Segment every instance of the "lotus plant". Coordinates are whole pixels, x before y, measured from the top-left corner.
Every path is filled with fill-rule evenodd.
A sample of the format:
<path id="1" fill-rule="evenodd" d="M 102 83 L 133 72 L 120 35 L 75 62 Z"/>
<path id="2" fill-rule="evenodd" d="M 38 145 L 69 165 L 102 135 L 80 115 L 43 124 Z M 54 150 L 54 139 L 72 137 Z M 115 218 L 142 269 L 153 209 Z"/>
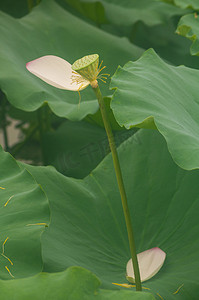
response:
<path id="1" fill-rule="evenodd" d="M 51 55 L 44 56 L 27 63 L 26 68 L 32 73 L 47 83 L 57 88 L 73 91 L 80 91 L 91 85 L 98 100 L 104 125 L 108 138 L 110 147 L 112 154 L 113 162 L 119 190 L 122 202 L 128 235 L 131 257 L 130 261 L 127 264 L 127 279 L 131 282 L 135 282 L 137 291 L 142 291 L 141 281 L 148 280 L 158 272 L 164 262 L 166 254 L 160 249 L 156 247 L 141 253 L 137 257 L 133 231 L 132 226 L 129 209 L 120 166 L 116 147 L 111 127 L 106 110 L 105 104 L 98 83 L 98 79 L 103 81 L 106 80 L 108 74 L 99 74 L 106 67 L 101 67 L 101 63 L 99 66 L 99 54 L 92 54 L 94 55 L 89 55 L 77 60 L 71 65 L 70 63 L 59 57 Z"/>
<path id="2" fill-rule="evenodd" d="M 93 87 L 97 87 L 97 79 L 105 79 L 108 74 L 98 75 L 105 67 L 99 66 L 99 55 L 95 54 L 93 55 L 86 56 L 78 60 L 72 65 L 65 60 L 59 57 L 53 55 L 49 55 L 41 57 L 35 60 L 31 61 L 26 64 L 26 68 L 32 73 L 47 83 L 57 88 L 73 91 L 80 91 L 86 88 L 89 84 Z M 75 71 L 78 70 L 78 72 Z"/>

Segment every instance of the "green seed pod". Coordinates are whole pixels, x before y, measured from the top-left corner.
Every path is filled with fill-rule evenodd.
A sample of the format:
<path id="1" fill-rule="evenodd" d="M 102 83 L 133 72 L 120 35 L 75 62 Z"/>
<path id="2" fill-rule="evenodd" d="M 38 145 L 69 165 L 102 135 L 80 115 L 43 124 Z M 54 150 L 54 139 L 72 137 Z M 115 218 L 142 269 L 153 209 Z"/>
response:
<path id="1" fill-rule="evenodd" d="M 82 58 L 75 61 L 72 66 L 72 69 L 77 72 L 83 77 L 91 82 L 95 81 L 96 80 L 99 73 L 98 67 L 99 65 L 99 55 L 97 54 L 92 54 L 94 55 L 90 55 L 82 57 Z"/>

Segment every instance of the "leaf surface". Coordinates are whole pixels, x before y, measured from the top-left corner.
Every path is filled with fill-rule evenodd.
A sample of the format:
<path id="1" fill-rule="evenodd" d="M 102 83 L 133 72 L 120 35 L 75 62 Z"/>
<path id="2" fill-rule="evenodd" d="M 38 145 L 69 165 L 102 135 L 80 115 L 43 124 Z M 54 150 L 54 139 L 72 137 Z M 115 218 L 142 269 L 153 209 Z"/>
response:
<path id="1" fill-rule="evenodd" d="M 46 196 L 40 186 L 35 181 L 31 175 L 26 170 L 22 170 L 11 155 L 0 149 L 0 203 L 0 241 L 1 245 L 0 256 L 0 279 L 12 279 L 12 276 L 19 278 L 34 275 L 42 270 L 43 264 L 41 254 L 41 235 L 45 228 L 45 224 L 49 222 L 49 208 Z M 30 224 L 44 223 L 44 225 L 32 225 Z"/>
<path id="2" fill-rule="evenodd" d="M 160 0 L 160 1 L 175 5 L 183 9 L 190 8 L 198 10 L 199 8 L 199 4 L 197 0 Z"/>
<path id="3" fill-rule="evenodd" d="M 198 18 L 197 14 L 189 14 L 182 17 L 179 22 L 178 25 L 176 32 L 181 35 L 185 37 L 186 37 L 192 41 L 192 44 L 190 50 L 191 54 L 199 56 L 199 16 Z"/>
<path id="4" fill-rule="evenodd" d="M 186 171 L 179 168 L 170 157 L 165 141 L 157 131 L 141 130 L 126 141 L 119 147 L 119 155 L 129 204 L 133 222 L 138 253 L 153 247 L 158 247 L 165 251 L 167 256 L 162 269 L 150 280 L 142 285 L 159 298 L 158 294 L 165 299 L 174 300 L 178 297 L 183 300 L 195 299 L 198 294 L 199 285 L 197 280 L 199 273 L 199 263 L 198 259 L 199 245 L 199 225 L 198 221 L 199 199 L 199 170 Z M 52 214 L 52 220 L 50 228 L 45 234 L 43 239 L 45 270 L 49 272 L 61 271 L 68 267 L 76 265 L 91 270 L 102 282 L 102 288 L 107 289 L 117 288 L 111 283 L 127 283 L 125 276 L 126 264 L 130 257 L 127 237 L 121 202 L 113 169 L 112 158 L 109 154 L 92 173 L 83 180 L 77 180 L 63 176 L 50 167 L 36 167 L 26 166 L 42 186 L 49 198 Z M 174 294 L 180 288 L 176 295 Z"/>
<path id="5" fill-rule="evenodd" d="M 24 0 L 19 1 L 11 0 L 7 0 L 5 1 L 1 1 L 0 4 L 0 10 L 1 10 L 17 18 L 19 18 L 23 16 L 29 12 L 28 9 L 28 1 Z"/>
<path id="6" fill-rule="evenodd" d="M 88 11 L 89 7 L 92 9 L 98 5 L 100 9 L 100 13 L 96 14 L 95 20 L 98 24 L 100 20 L 103 24 L 106 20 L 113 24 L 121 26 L 129 26 L 134 24 L 139 21 L 141 21 L 150 26 L 164 23 L 173 16 L 180 15 L 184 12 L 180 9 L 172 6 L 166 3 L 162 3 L 155 0 L 122 0 L 124 1 L 116 0 L 101 0 L 97 1 L 89 0 L 81 0 L 75 1 L 75 3 L 70 0 L 64 0 L 78 10 L 81 13 L 87 17 L 89 17 Z"/>
<path id="7" fill-rule="evenodd" d="M 37 109 L 46 101 L 54 113 L 61 117 L 65 117 L 71 120 L 79 120 L 83 118 L 88 114 L 92 114 L 97 111 L 98 105 L 91 87 L 86 88 L 81 94 L 81 105 L 78 106 L 79 100 L 79 96 L 77 92 L 66 91 L 58 89 L 47 84 L 26 70 L 26 63 L 42 56 L 47 55 L 55 55 L 61 57 L 71 63 L 85 55 L 96 53 L 100 54 L 100 60 L 103 60 L 107 68 L 106 73 L 112 74 L 118 65 L 130 59 L 138 58 L 142 51 L 141 49 L 133 45 L 125 38 L 119 38 L 105 32 L 77 18 L 62 8 L 52 0 L 43 0 L 41 4 L 33 9 L 31 13 L 20 19 L 15 19 L 2 12 L 0 14 L 0 36 L 1 40 L 0 57 L 0 87 L 5 94 L 12 105 L 20 109 L 27 111 L 33 111 Z M 108 85 L 103 84 L 103 95 L 111 94 L 108 90 Z"/>
<path id="8" fill-rule="evenodd" d="M 114 115 L 119 124 L 128 128 L 135 126 L 149 128 L 157 128 L 165 138 L 167 142 L 169 150 L 175 162 L 181 167 L 189 170 L 199 167 L 199 125 L 198 116 L 199 112 L 198 83 L 199 71 L 182 66 L 176 67 L 170 65 L 161 60 L 151 48 L 136 62 L 128 62 L 123 68 L 119 67 L 112 79 L 111 88 L 116 89 L 111 104 Z"/>
<path id="9" fill-rule="evenodd" d="M 65 175 L 76 178 L 82 178 L 88 175 L 100 162 L 110 151 L 106 134 L 105 129 L 84 121 L 78 122 L 65 121 L 56 131 L 46 133 L 43 138 L 44 154 L 48 165 L 52 165 L 60 172 Z M 130 136 L 135 133 L 135 129 L 129 130 L 131 131 L 125 130 L 115 131 L 114 134 L 116 145 L 118 145 Z"/>
<path id="10" fill-rule="evenodd" d="M 0 299 L 15 300 L 63 300 L 126 300 L 156 300 L 151 294 L 147 293 L 132 292 L 124 290 L 113 291 L 109 290 L 103 290 L 99 289 L 100 283 L 99 279 L 89 271 L 80 267 L 70 267 L 65 271 L 57 273 L 41 273 L 33 277 L 23 279 L 8 281 L 0 280 L 0 284 L 1 292 Z"/>

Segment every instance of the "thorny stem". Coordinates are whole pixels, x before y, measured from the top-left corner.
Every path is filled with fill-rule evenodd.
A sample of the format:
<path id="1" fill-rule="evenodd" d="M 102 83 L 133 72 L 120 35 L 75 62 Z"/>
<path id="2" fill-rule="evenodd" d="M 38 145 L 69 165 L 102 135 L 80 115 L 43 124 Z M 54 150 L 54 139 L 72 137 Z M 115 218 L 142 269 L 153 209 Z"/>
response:
<path id="1" fill-rule="evenodd" d="M 130 249 L 133 265 L 135 277 L 136 291 L 141 291 L 142 290 L 139 267 L 136 252 L 135 242 L 134 237 L 130 214 L 128 206 L 127 198 L 124 186 L 121 170 L 120 166 L 116 147 L 111 127 L 106 110 L 105 104 L 99 87 L 97 83 L 95 86 L 92 86 L 98 100 L 101 113 L 105 128 L 108 137 L 109 145 L 111 150 L 113 161 L 115 171 L 118 185 L 122 203 L 126 224 L 129 242 Z"/>

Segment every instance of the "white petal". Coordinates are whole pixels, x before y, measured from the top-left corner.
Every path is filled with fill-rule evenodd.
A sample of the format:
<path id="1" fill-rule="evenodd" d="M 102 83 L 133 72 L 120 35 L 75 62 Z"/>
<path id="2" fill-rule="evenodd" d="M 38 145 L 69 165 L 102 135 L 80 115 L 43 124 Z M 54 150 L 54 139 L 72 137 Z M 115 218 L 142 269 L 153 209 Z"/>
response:
<path id="1" fill-rule="evenodd" d="M 88 86 L 90 82 L 86 80 L 80 75 L 72 70 L 71 65 L 70 63 L 59 57 L 51 55 L 47 55 L 39 58 L 30 62 L 26 64 L 26 68 L 32 73 L 44 81 L 53 86 L 62 89 L 75 91 L 84 89 Z M 74 77 L 79 78 L 81 82 L 73 82 Z"/>
<path id="2" fill-rule="evenodd" d="M 156 246 L 155 248 L 150 249 L 140 253 L 137 255 L 140 272 L 141 282 L 145 281 L 149 279 L 155 275 L 160 269 L 162 266 L 164 262 L 166 257 L 166 253 Z M 135 278 L 133 266 L 132 261 L 132 259 L 130 259 L 127 264 L 126 270 L 127 272 L 127 280 L 133 283 L 135 282 Z"/>

